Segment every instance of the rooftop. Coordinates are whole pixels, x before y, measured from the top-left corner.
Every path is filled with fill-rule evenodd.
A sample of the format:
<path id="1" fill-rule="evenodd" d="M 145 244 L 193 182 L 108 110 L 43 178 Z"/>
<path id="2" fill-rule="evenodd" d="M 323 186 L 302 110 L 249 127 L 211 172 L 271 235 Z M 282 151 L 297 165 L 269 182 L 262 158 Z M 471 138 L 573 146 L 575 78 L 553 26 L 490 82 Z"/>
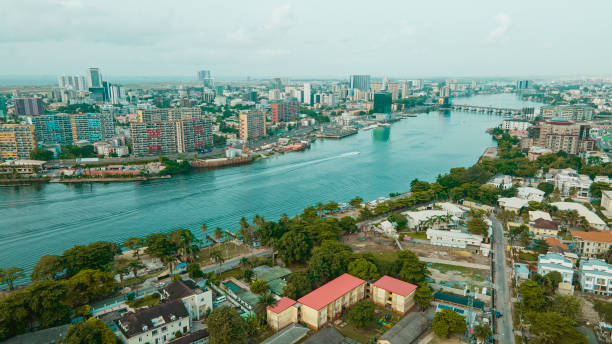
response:
<path id="1" fill-rule="evenodd" d="M 408 314 L 388 331 L 383 334 L 380 338 L 381 341 L 386 341 L 390 343 L 412 343 L 417 338 L 430 326 L 431 322 L 423 313 L 412 312 Z"/>
<path id="2" fill-rule="evenodd" d="M 185 317 L 190 317 L 185 306 L 181 300 L 177 300 L 166 303 L 162 303 L 157 306 L 136 312 L 137 313 L 130 313 L 124 316 L 117 321 L 118 327 L 125 336 L 129 338 L 156 328 L 155 324 L 159 325 L 169 323 Z"/>
<path id="3" fill-rule="evenodd" d="M 564 250 L 568 250 L 569 249 L 568 246 L 562 243 L 556 238 L 548 237 L 550 238 L 546 238 L 545 241 L 550 247 L 558 247 Z"/>
<path id="4" fill-rule="evenodd" d="M 609 230 L 605 231 L 599 231 L 601 232 L 593 231 L 586 232 L 584 231 L 575 231 L 571 233 L 573 237 L 578 237 L 585 241 L 598 242 L 612 243 L 612 232 Z"/>
<path id="5" fill-rule="evenodd" d="M 202 329 L 185 335 L 169 342 L 169 344 L 190 344 L 199 340 L 209 337 L 209 333 L 207 329 Z"/>
<path id="6" fill-rule="evenodd" d="M 552 221 L 542 218 L 538 218 L 535 220 L 534 227 L 536 228 L 540 228 L 554 230 L 558 230 L 558 225 L 556 222 Z"/>
<path id="7" fill-rule="evenodd" d="M 461 296 L 440 292 L 434 292 L 434 300 L 456 304 L 468 307 L 468 305 L 471 301 L 473 307 L 479 309 L 484 310 L 484 302 L 479 300 L 474 299 L 470 301 L 467 297 Z"/>
<path id="8" fill-rule="evenodd" d="M 413 284 L 385 275 L 378 280 L 373 285 L 379 288 L 389 291 L 389 292 L 403 296 L 407 296 L 414 292 L 417 288 L 417 286 Z"/>
<path id="9" fill-rule="evenodd" d="M 273 311 L 271 312 L 278 314 L 282 312 L 292 306 L 296 304 L 296 301 L 287 297 L 283 297 L 282 299 L 278 301 L 276 305 L 272 307 L 268 306 L 267 310 Z"/>
<path id="10" fill-rule="evenodd" d="M 191 281 L 177 280 L 161 290 L 161 294 L 170 301 L 175 300 L 179 300 L 184 298 L 195 294 L 194 289 L 199 288 Z"/>
<path id="11" fill-rule="evenodd" d="M 576 210 L 580 216 L 584 216 L 591 225 L 598 225 L 605 226 L 605 222 L 598 216 L 583 205 L 579 203 L 569 202 L 557 202 L 550 204 L 556 207 L 560 210 Z"/>
<path id="12" fill-rule="evenodd" d="M 342 275 L 309 293 L 296 301 L 303 305 L 307 306 L 315 310 L 319 310 L 357 287 L 365 283 L 365 281 L 346 273 Z"/>

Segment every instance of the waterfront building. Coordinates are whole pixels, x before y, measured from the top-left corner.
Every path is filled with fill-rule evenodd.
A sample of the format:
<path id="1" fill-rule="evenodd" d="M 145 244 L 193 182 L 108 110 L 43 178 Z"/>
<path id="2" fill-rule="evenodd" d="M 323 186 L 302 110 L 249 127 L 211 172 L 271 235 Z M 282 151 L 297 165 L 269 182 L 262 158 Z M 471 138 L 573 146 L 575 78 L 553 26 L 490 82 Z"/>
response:
<path id="1" fill-rule="evenodd" d="M 561 255 L 557 253 L 549 253 L 545 254 L 540 254 L 538 257 L 537 274 L 544 276 L 549 273 L 555 271 L 559 272 L 562 276 L 562 282 L 571 284 L 573 280 L 574 268 L 572 261 Z"/>
<path id="2" fill-rule="evenodd" d="M 414 304 L 414 292 L 418 289 L 416 285 L 385 275 L 379 279 L 370 286 L 370 293 L 372 302 L 382 307 L 389 308 L 394 311 L 399 313 L 404 314 L 410 310 Z"/>
<path id="3" fill-rule="evenodd" d="M 36 148 L 35 125 L 9 124 L 0 124 L 0 160 L 15 159 L 28 159 L 32 150 Z"/>
<path id="4" fill-rule="evenodd" d="M 183 302 L 192 320 L 199 320 L 206 315 L 207 310 L 212 311 L 213 307 L 212 291 L 205 286 L 200 286 L 191 280 L 178 280 L 160 290 L 161 298 L 167 301 L 172 301 L 179 300 Z"/>
<path id="5" fill-rule="evenodd" d="M 612 295 L 612 266 L 601 259 L 589 259 L 580 261 L 578 277 L 583 292 L 593 293 L 594 294 L 608 296 Z"/>
<path id="6" fill-rule="evenodd" d="M 563 118 L 569 121 L 592 121 L 594 113 L 594 109 L 590 106 L 584 105 L 557 105 L 555 106 L 541 106 L 541 116 L 545 118 Z"/>
<path id="7" fill-rule="evenodd" d="M 528 89 L 530 84 L 529 80 L 519 80 L 516 82 L 516 86 L 517 90 L 521 90 Z"/>
<path id="8" fill-rule="evenodd" d="M 133 155 L 160 154 L 169 154 L 176 153 L 178 149 L 177 145 L 176 130 L 176 125 L 174 122 L 164 121 L 158 121 L 154 122 L 134 123 L 130 123 L 130 130 L 132 141 Z"/>
<path id="9" fill-rule="evenodd" d="M 366 281 L 345 273 L 299 299 L 297 301 L 300 305 L 301 321 L 307 326 L 312 329 L 317 330 L 350 307 L 366 297 Z"/>
<path id="10" fill-rule="evenodd" d="M 294 121 L 298 117 L 299 113 L 299 104 L 297 99 L 293 98 L 271 104 L 271 115 L 273 123 L 285 122 Z"/>
<path id="11" fill-rule="evenodd" d="M 363 91 L 368 91 L 370 88 L 370 75 L 351 75 L 350 78 L 350 88 L 355 89 L 356 89 Z"/>
<path id="12" fill-rule="evenodd" d="M 501 128 L 505 130 L 514 131 L 524 131 L 528 129 L 528 128 L 532 126 L 530 122 L 517 120 L 504 120 L 503 122 L 502 120 Z"/>
<path id="13" fill-rule="evenodd" d="M 68 145 L 73 143 L 73 135 L 71 119 L 69 115 L 65 114 L 49 114 L 33 118 L 33 122 L 35 126 L 35 134 L 37 142 L 46 144 L 55 143 L 62 145 Z"/>
<path id="14" fill-rule="evenodd" d="M 191 325 L 189 314 L 183 302 L 179 300 L 169 302 L 159 304 L 159 305 L 122 316 L 117 322 L 117 326 L 119 331 L 119 337 L 125 344 L 160 343 L 164 343 L 174 338 L 177 333 L 184 335 L 190 332 Z"/>
<path id="15" fill-rule="evenodd" d="M 14 116 L 39 116 L 44 114 L 44 109 L 42 99 L 38 97 L 23 97 L 19 98 L 13 98 L 14 108 Z"/>
<path id="16" fill-rule="evenodd" d="M 10 160 L 0 163 L 0 174 L 9 174 L 16 173 L 22 175 L 29 175 L 36 174 L 42 170 L 46 162 L 44 161 L 24 159 L 18 159 L 16 160 Z"/>
<path id="17" fill-rule="evenodd" d="M 265 114 L 263 112 L 255 111 L 246 111 L 239 114 L 239 125 L 240 139 L 247 141 L 256 139 L 261 138 L 266 136 L 265 118 Z"/>
<path id="18" fill-rule="evenodd" d="M 560 210 L 572 210 L 577 212 L 582 217 L 584 217 L 592 228 L 600 231 L 606 229 L 606 223 L 595 213 L 587 208 L 581 203 L 569 202 L 556 202 L 550 204 L 556 207 Z M 574 234 L 572 231 L 572 235 Z"/>
<path id="19" fill-rule="evenodd" d="M 69 115 L 71 124 L 72 138 L 73 142 L 84 140 L 92 143 L 115 137 L 115 130 L 114 119 L 111 114 L 91 113 L 85 114 L 73 114 Z"/>
<path id="20" fill-rule="evenodd" d="M 181 153 L 186 152 L 191 152 L 201 150 L 207 147 L 212 147 L 213 143 L 212 124 L 211 119 L 188 119 L 176 121 L 177 152 Z"/>
<path id="21" fill-rule="evenodd" d="M 392 96 L 391 93 L 385 92 L 378 92 L 374 94 L 373 107 L 374 113 L 391 113 Z"/>
<path id="22" fill-rule="evenodd" d="M 447 86 L 442 86 L 444 87 L 440 88 L 439 97 L 442 98 L 449 98 L 451 93 L 450 92 L 450 88 Z"/>
<path id="23" fill-rule="evenodd" d="M 590 129 L 589 125 L 575 123 L 571 122 L 564 118 L 556 118 L 549 121 L 541 121 L 535 126 L 528 128 L 528 136 L 521 139 L 521 147 L 527 149 L 533 146 L 548 148 L 554 153 L 561 151 L 574 155 L 578 154 L 582 152 L 591 151 L 595 149 L 595 140 L 590 139 L 589 133 Z"/>
<path id="24" fill-rule="evenodd" d="M 88 71 L 87 75 L 88 79 L 88 84 L 89 88 L 99 88 L 103 87 L 102 75 L 101 74 L 99 68 L 89 68 Z"/>
<path id="25" fill-rule="evenodd" d="M 575 253 L 582 257 L 596 257 L 607 252 L 609 248 L 612 248 L 612 234 L 610 230 L 600 231 L 601 232 L 591 231 L 588 232 L 584 231 L 575 231 L 571 233 L 574 245 Z"/>

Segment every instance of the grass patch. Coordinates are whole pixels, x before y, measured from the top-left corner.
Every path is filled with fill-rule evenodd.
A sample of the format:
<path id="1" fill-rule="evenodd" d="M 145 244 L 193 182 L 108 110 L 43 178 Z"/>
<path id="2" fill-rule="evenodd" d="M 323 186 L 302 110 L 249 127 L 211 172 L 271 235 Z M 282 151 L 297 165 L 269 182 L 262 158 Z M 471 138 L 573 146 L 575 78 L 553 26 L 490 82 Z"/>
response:
<path id="1" fill-rule="evenodd" d="M 213 264 L 210 258 L 210 254 L 213 250 L 218 249 L 221 251 L 225 260 L 228 260 L 238 256 L 243 255 L 250 253 L 250 250 L 246 247 L 242 245 L 237 245 L 232 242 L 222 242 L 224 243 L 217 244 L 213 246 L 207 247 L 201 249 L 198 255 L 198 262 L 203 266 L 205 266 Z"/>
<path id="2" fill-rule="evenodd" d="M 427 263 L 428 267 L 436 270 L 441 273 L 445 274 L 449 272 L 457 272 L 464 276 L 469 277 L 472 281 L 477 282 L 483 282 L 488 280 L 480 274 L 477 270 L 471 268 L 446 264 L 436 263 Z"/>
<path id="3" fill-rule="evenodd" d="M 400 236 L 407 235 L 415 239 L 426 240 L 428 241 L 426 232 L 401 232 L 398 234 L 402 235 Z"/>
<path id="4" fill-rule="evenodd" d="M 146 295 L 142 298 L 134 300 L 130 300 L 126 301 L 126 304 L 132 308 L 139 308 L 147 306 L 154 306 L 158 305 L 160 299 L 160 295 L 157 293 L 153 293 L 155 294 Z"/>
<path id="5" fill-rule="evenodd" d="M 222 273 L 221 274 L 220 276 L 221 280 L 224 280 L 228 278 L 233 277 L 237 279 L 239 279 L 243 278 L 244 273 L 242 269 L 241 268 L 237 268 L 235 269 L 229 270 Z"/>
<path id="6" fill-rule="evenodd" d="M 377 260 L 383 262 L 392 263 L 396 261 L 398 255 L 398 251 L 384 251 L 380 252 L 370 252 Z"/>
<path id="7" fill-rule="evenodd" d="M 385 316 L 385 314 L 390 314 L 391 316 L 390 322 L 393 327 L 402 317 L 388 309 L 375 305 L 376 319 L 370 326 L 369 328 L 362 330 L 356 328 L 348 321 L 347 312 L 344 313 L 341 318 L 346 324 L 344 327 L 336 326 L 335 328 L 344 336 L 352 339 L 360 343 L 370 343 L 370 341 L 374 336 L 379 337 L 391 327 L 384 327 L 378 324 L 377 321 Z"/>
<path id="8" fill-rule="evenodd" d="M 538 257 L 538 255 L 534 253 L 526 252 L 519 252 L 518 257 L 519 262 L 524 263 L 537 261 Z"/>

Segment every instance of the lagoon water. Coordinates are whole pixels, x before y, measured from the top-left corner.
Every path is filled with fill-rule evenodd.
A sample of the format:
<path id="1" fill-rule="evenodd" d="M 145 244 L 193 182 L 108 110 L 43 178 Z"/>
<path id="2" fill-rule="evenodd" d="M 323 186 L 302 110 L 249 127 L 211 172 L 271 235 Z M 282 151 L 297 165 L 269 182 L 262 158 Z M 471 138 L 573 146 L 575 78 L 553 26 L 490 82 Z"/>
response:
<path id="1" fill-rule="evenodd" d="M 45 254 L 58 254 L 72 246 L 101 240 L 119 242 L 129 237 L 186 227 L 200 236 L 200 224 L 206 223 L 211 234 L 216 226 L 236 231 L 242 215 L 251 220 L 256 213 L 270 220 L 276 220 L 284 213 L 293 216 L 309 205 L 330 201 L 346 202 L 358 195 L 368 201 L 395 192 L 409 191 L 409 182 L 415 178 L 428 181 L 456 166 L 470 166 L 477 161 L 486 148 L 495 144 L 485 130 L 501 123 L 502 116 L 456 111 L 424 113 L 398 122 L 389 127 L 360 132 L 356 135 L 339 140 L 317 140 L 309 150 L 256 161 L 249 165 L 176 176 L 171 179 L 129 183 L 68 185 L 58 184 L 0 187 L 0 267 L 14 266 L 23 267 L 28 275 L 39 257 Z M 454 99 L 456 104 L 493 105 L 514 108 L 540 106 L 535 103 L 522 101 L 512 94 L 500 94 Z"/>

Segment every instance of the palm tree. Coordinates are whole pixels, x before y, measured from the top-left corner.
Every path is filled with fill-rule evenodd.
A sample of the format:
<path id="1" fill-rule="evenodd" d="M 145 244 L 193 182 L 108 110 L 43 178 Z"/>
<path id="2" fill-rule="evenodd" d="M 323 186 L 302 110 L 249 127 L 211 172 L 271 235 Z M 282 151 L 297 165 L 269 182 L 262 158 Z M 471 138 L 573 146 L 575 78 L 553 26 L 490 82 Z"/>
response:
<path id="1" fill-rule="evenodd" d="M 214 232 L 214 236 L 217 241 L 218 241 L 222 238 L 223 234 L 222 229 L 220 227 L 216 227 Z"/>
<path id="2" fill-rule="evenodd" d="M 124 275 L 127 275 L 130 271 L 128 267 L 129 261 L 126 259 L 120 259 L 116 261 L 115 261 L 113 266 L 112 269 L 113 273 L 119 275 L 120 281 L 120 283 L 123 283 L 123 279 Z"/>
<path id="3" fill-rule="evenodd" d="M 0 283 L 4 283 L 8 285 L 10 291 L 14 289 L 14 282 L 15 280 L 20 278 L 25 277 L 25 275 L 22 268 L 13 267 L 9 267 L 5 269 L 0 269 Z"/>
<path id="4" fill-rule="evenodd" d="M 259 296 L 258 301 L 255 306 L 255 312 L 258 318 L 262 324 L 265 323 L 266 319 L 267 307 L 273 307 L 278 302 L 274 296 L 270 292 L 266 292 L 266 293 Z"/>
<path id="5" fill-rule="evenodd" d="M 222 251 L 219 249 L 215 249 L 211 252 L 210 257 L 215 263 L 219 264 L 217 271 L 219 270 L 220 266 L 225 260 L 223 256 Z"/>
<path id="6" fill-rule="evenodd" d="M 193 240 L 193 236 L 190 230 L 184 229 L 178 229 L 171 232 L 169 236 L 170 241 L 174 243 L 179 249 L 180 255 L 186 256 L 187 252 L 187 247 L 191 244 Z"/>
<path id="7" fill-rule="evenodd" d="M 250 267 L 250 263 L 247 257 L 242 257 L 240 261 L 239 266 L 244 269 Z"/>
<path id="8" fill-rule="evenodd" d="M 134 250 L 134 257 L 135 255 L 139 261 L 139 250 L 144 244 L 144 238 L 132 237 L 130 238 L 125 240 L 122 245 L 127 248 L 131 250 Z"/>
<path id="9" fill-rule="evenodd" d="M 140 269 L 144 268 L 144 265 L 138 261 L 131 261 L 128 265 L 128 267 L 131 271 L 133 274 L 135 279 L 137 277 L 137 273 Z"/>

